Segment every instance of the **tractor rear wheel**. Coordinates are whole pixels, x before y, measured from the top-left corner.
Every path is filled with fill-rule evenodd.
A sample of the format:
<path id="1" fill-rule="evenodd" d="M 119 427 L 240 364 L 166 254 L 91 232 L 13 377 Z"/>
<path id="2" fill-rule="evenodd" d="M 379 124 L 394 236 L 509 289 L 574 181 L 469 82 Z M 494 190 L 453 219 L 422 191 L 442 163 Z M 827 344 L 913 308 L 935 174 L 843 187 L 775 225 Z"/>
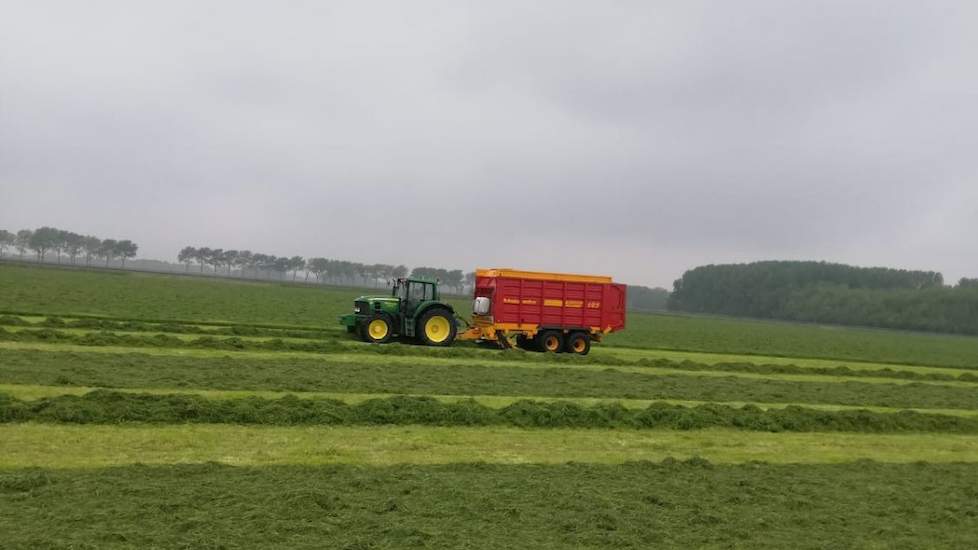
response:
<path id="1" fill-rule="evenodd" d="M 421 341 L 427 345 L 432 346 L 449 346 L 453 343 L 457 333 L 457 327 L 453 316 L 449 311 L 439 308 L 427 310 L 418 321 L 417 333 Z"/>
<path id="2" fill-rule="evenodd" d="M 381 313 L 374 315 L 366 320 L 361 326 L 361 335 L 366 342 L 380 344 L 388 342 L 391 338 L 393 333 L 393 323 L 391 317 L 386 314 Z"/>
<path id="3" fill-rule="evenodd" d="M 582 355 L 588 355 L 590 348 L 590 335 L 584 332 L 576 332 L 571 334 L 566 343 L 566 352 Z"/>
<path id="4" fill-rule="evenodd" d="M 562 332 L 555 330 L 546 330 L 537 335 L 537 341 L 540 351 L 551 353 L 558 353 L 562 351 L 564 347 L 564 338 Z"/>

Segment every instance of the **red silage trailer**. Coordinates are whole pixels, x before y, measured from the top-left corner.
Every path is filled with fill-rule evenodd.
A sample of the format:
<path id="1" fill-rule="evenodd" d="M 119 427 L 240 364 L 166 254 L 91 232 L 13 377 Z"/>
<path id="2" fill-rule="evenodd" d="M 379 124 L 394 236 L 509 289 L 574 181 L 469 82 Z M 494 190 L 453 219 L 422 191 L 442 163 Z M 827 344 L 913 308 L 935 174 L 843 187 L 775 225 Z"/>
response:
<path id="1" fill-rule="evenodd" d="M 476 273 L 473 320 L 473 326 L 459 337 L 466 339 L 497 341 L 505 345 L 512 337 L 521 348 L 553 352 L 588 353 L 592 341 L 599 341 L 603 335 L 623 329 L 625 325 L 626 285 L 614 283 L 610 277 L 521 271 L 510 269 L 478 269 Z"/>

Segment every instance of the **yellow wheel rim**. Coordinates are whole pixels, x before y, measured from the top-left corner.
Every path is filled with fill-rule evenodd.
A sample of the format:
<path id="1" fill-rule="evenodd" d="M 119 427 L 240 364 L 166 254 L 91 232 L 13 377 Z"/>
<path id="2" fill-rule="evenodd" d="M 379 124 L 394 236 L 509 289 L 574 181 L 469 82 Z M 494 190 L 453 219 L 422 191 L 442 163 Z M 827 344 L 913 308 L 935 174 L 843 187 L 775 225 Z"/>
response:
<path id="1" fill-rule="evenodd" d="M 576 338 L 573 343 L 573 348 L 575 352 L 579 353 L 583 352 L 586 346 L 586 342 L 585 342 L 584 338 Z"/>
<path id="2" fill-rule="evenodd" d="M 555 336 L 548 336 L 545 341 L 545 346 L 548 351 L 557 351 L 559 344 L 559 339 Z"/>
<path id="3" fill-rule="evenodd" d="M 425 335 L 428 340 L 435 343 L 440 343 L 446 341 L 450 335 L 450 325 L 448 319 L 442 316 L 434 316 L 427 320 L 424 327 Z"/>
<path id="4" fill-rule="evenodd" d="M 368 325 L 368 333 L 372 339 L 379 340 L 384 338 L 387 336 L 389 329 L 387 323 L 381 319 L 374 319 Z"/>

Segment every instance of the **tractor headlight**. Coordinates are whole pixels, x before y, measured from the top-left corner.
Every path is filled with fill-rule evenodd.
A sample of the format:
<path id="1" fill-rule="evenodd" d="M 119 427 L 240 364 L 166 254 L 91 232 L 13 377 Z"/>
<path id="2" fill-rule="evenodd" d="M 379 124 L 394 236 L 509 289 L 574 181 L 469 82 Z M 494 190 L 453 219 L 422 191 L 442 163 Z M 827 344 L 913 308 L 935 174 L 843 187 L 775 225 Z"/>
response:
<path id="1" fill-rule="evenodd" d="M 360 313 L 361 311 L 361 309 L 359 305 L 355 305 L 357 306 L 354 306 L 354 313 Z"/>

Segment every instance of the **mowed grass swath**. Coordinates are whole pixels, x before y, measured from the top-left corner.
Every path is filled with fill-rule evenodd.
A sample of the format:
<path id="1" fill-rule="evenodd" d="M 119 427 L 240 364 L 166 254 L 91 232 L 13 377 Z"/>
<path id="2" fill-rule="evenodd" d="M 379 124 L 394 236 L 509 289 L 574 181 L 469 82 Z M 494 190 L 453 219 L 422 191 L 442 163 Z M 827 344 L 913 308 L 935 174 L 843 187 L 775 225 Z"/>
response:
<path id="1" fill-rule="evenodd" d="M 970 507 L 978 479 L 978 338 L 702 317 L 628 313 L 628 330 L 611 335 L 588 356 L 482 348 L 468 342 L 445 349 L 395 341 L 382 346 L 364 343 L 335 323 L 366 290 L 130 273 L 0 266 L 0 529 L 10 547 L 319 547 L 379 548 L 536 547 L 971 547 L 978 544 L 978 523 Z M 462 316 L 470 315 L 471 300 L 449 298 L 446 303 Z"/>

